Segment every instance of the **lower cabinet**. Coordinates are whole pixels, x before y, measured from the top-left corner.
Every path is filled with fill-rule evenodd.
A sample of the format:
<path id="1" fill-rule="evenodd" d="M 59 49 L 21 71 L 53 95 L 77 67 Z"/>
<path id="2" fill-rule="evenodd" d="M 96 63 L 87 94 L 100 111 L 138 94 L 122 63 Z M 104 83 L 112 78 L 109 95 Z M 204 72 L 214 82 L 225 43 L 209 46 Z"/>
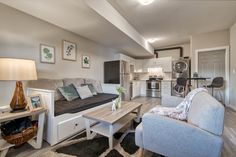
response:
<path id="1" fill-rule="evenodd" d="M 132 92 L 132 99 L 139 96 L 146 96 L 146 81 L 141 80 L 139 81 L 133 81 Z"/>
<path id="2" fill-rule="evenodd" d="M 134 98 L 140 96 L 140 88 L 141 90 L 140 86 L 140 82 L 138 81 L 133 81 L 133 87 L 132 91 L 133 95 L 132 98 Z"/>
<path id="3" fill-rule="evenodd" d="M 142 96 L 146 96 L 146 81 L 140 81 L 140 88 L 141 86 L 140 95 Z"/>

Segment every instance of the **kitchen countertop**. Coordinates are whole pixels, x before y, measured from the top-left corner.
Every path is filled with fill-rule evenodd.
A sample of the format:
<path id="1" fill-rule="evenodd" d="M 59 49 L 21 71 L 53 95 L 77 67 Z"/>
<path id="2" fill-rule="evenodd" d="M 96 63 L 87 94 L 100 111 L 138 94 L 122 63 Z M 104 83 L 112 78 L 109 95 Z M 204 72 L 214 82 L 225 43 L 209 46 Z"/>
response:
<path id="1" fill-rule="evenodd" d="M 169 81 L 167 82 L 171 81 L 175 81 L 177 79 L 164 79 L 160 81 L 167 81 L 165 82 Z M 136 82 L 143 81 L 147 81 L 145 80 L 132 80 L 129 82 Z"/>

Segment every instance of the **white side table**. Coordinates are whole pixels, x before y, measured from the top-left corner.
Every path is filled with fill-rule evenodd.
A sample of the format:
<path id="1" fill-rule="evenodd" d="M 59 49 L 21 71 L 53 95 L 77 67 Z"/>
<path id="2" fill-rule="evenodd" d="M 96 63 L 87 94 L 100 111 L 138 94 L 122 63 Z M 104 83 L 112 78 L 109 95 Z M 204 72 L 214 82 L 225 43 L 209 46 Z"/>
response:
<path id="1" fill-rule="evenodd" d="M 30 116 L 39 115 L 38 122 L 38 127 L 37 136 L 28 141 L 28 143 L 36 149 L 40 149 L 42 147 L 43 135 L 44 125 L 45 115 L 46 109 L 41 107 L 39 108 L 37 108 L 32 111 L 26 111 L 15 113 L 5 112 L 7 113 L 0 113 L 0 123 L 12 120 L 21 118 Z M 5 157 L 9 149 L 10 148 L 14 146 L 15 145 L 11 144 L 8 143 L 0 137 L 0 157 Z"/>

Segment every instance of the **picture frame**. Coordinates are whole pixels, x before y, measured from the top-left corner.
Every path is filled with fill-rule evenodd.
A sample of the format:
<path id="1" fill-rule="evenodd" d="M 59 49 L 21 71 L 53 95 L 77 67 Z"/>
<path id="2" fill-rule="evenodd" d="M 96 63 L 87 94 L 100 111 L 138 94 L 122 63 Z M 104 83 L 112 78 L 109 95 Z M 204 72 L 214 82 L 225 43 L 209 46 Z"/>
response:
<path id="1" fill-rule="evenodd" d="M 40 62 L 43 63 L 51 64 L 55 64 L 55 57 L 56 59 L 55 54 L 55 47 L 53 46 L 48 45 L 44 44 L 40 44 Z"/>
<path id="2" fill-rule="evenodd" d="M 77 47 L 76 43 L 71 42 L 66 40 L 62 40 L 62 59 L 66 60 L 75 61 L 76 61 L 77 57 Z"/>
<path id="3" fill-rule="evenodd" d="M 32 95 L 27 97 L 28 106 L 30 111 L 34 110 L 40 107 L 45 107 L 43 105 L 42 98 L 40 94 L 36 94 L 38 95 Z"/>
<path id="4" fill-rule="evenodd" d="M 82 55 L 82 68 L 90 68 L 90 56 L 86 55 Z"/>

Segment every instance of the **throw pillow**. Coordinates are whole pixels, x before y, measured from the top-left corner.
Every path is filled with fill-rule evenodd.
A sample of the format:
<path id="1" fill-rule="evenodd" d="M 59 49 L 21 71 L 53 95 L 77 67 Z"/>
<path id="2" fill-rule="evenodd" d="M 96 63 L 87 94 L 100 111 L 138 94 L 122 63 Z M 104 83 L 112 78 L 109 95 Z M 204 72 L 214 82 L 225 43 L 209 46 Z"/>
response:
<path id="1" fill-rule="evenodd" d="M 97 95 L 97 92 L 94 86 L 92 85 L 94 84 L 83 84 L 80 86 L 86 86 L 87 85 L 93 95 Z"/>
<path id="2" fill-rule="evenodd" d="M 79 98 L 79 96 L 76 90 L 76 89 L 73 84 L 69 84 L 71 85 L 60 87 L 58 88 L 61 93 L 65 98 L 67 101 L 71 101 L 77 98 Z"/>
<path id="3" fill-rule="evenodd" d="M 78 93 L 79 93 L 80 98 L 83 99 L 90 97 L 94 96 L 93 95 L 90 90 L 88 86 L 89 85 L 78 87 L 76 88 Z"/>
<path id="4" fill-rule="evenodd" d="M 97 80 L 89 79 L 85 79 L 85 83 L 88 84 L 93 84 L 93 85 L 95 88 L 97 93 L 103 93 L 102 86 L 101 87 L 101 82 Z"/>

